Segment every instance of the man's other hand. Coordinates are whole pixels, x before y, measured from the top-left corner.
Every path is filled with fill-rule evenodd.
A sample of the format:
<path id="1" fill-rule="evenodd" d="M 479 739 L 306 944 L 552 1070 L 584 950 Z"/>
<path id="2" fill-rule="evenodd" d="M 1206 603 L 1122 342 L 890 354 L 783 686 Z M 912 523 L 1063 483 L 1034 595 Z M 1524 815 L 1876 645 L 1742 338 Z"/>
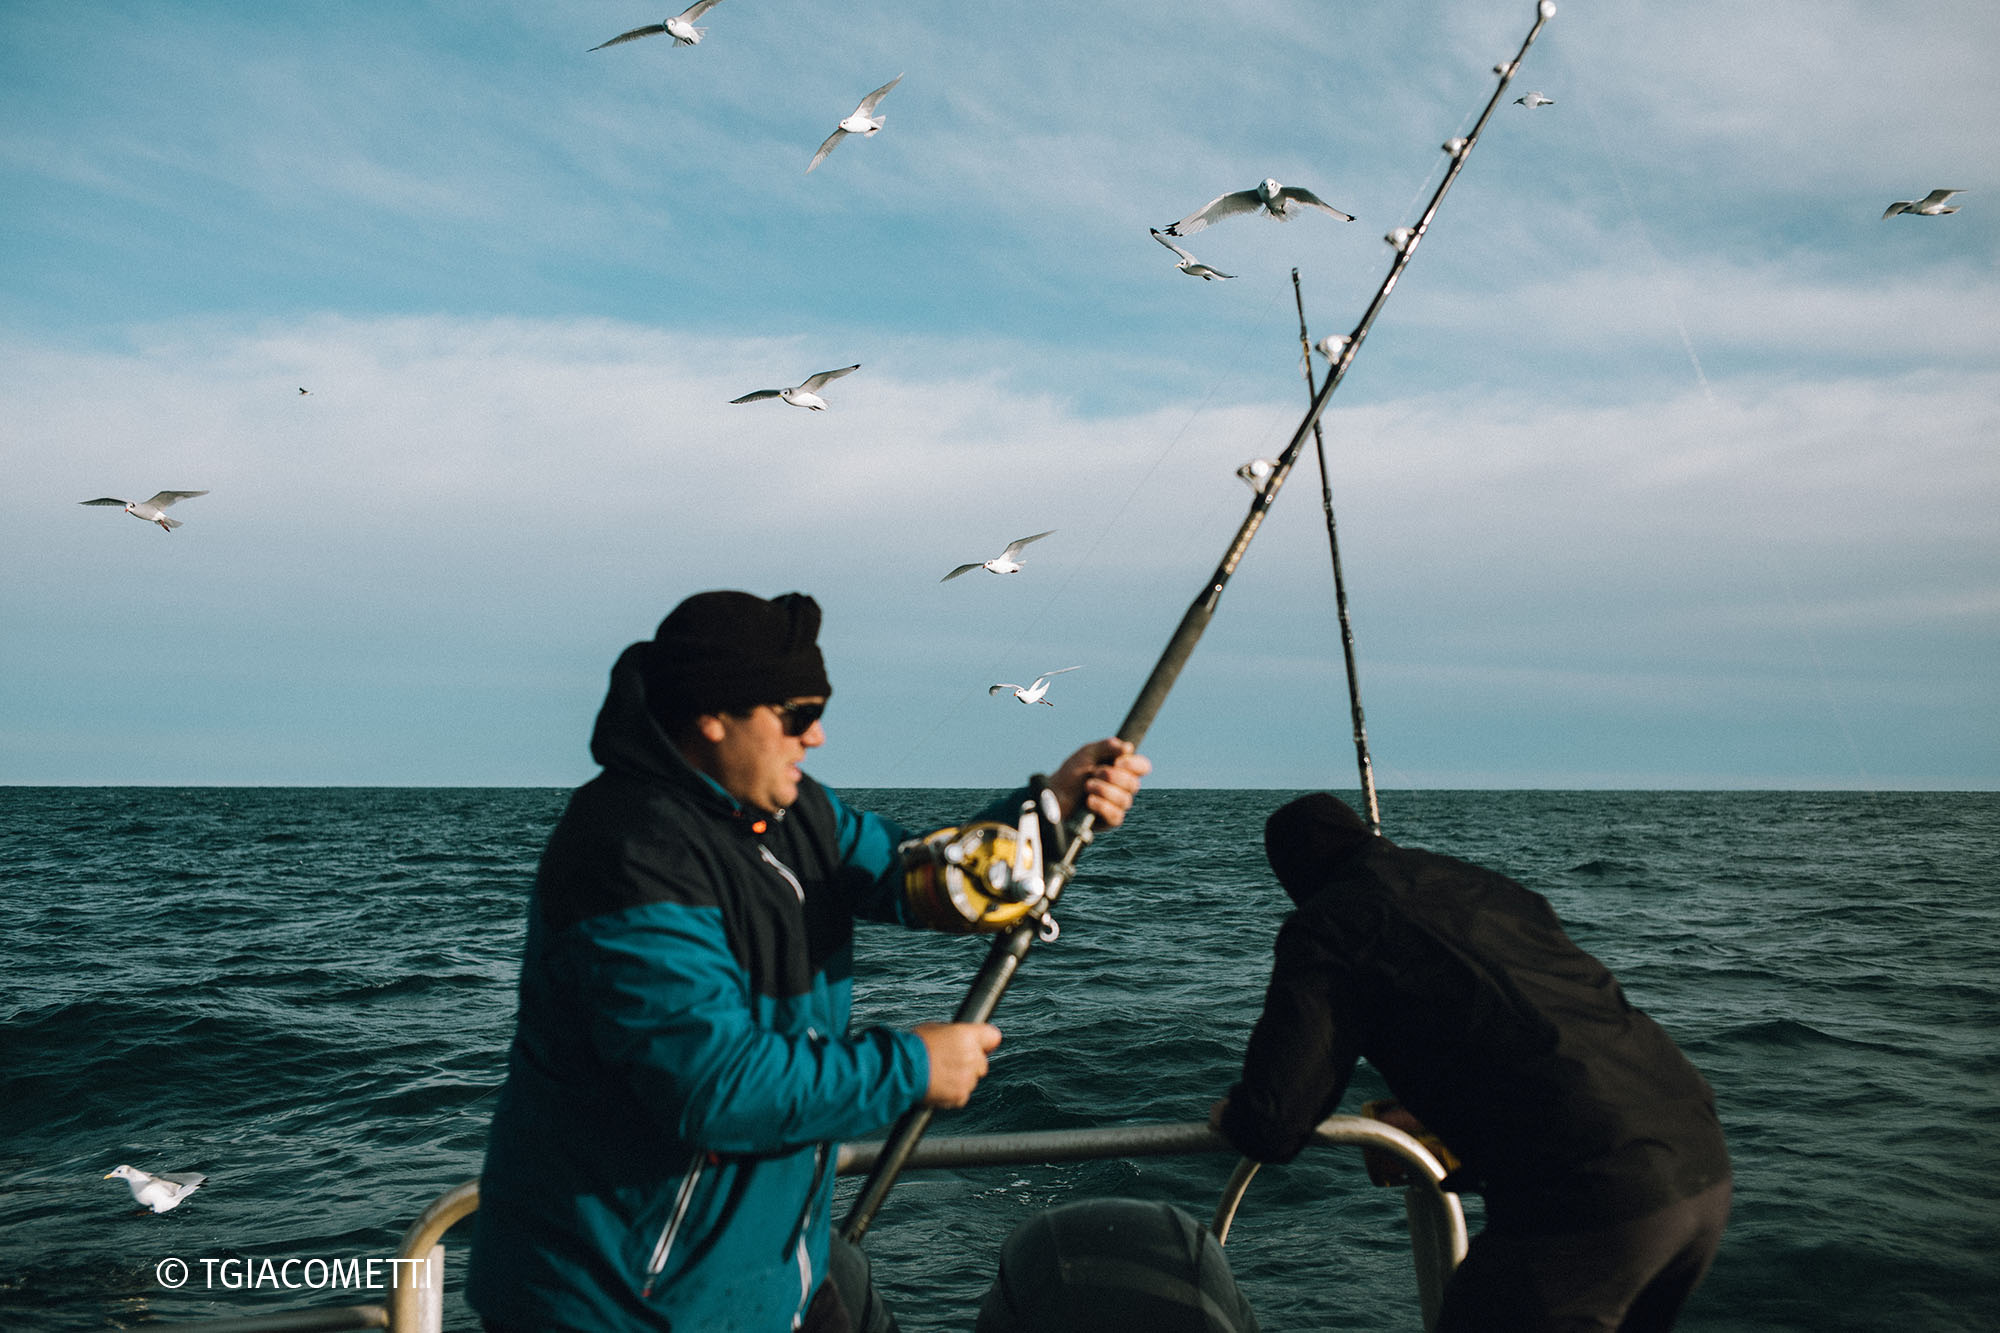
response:
<path id="1" fill-rule="evenodd" d="M 930 1080 L 923 1104 L 935 1108 L 957 1108 L 966 1104 L 978 1083 L 988 1072 L 987 1054 L 1000 1044 L 1002 1035 L 998 1028 L 986 1023 L 923 1023 L 913 1029 L 925 1044 L 930 1063 Z"/>

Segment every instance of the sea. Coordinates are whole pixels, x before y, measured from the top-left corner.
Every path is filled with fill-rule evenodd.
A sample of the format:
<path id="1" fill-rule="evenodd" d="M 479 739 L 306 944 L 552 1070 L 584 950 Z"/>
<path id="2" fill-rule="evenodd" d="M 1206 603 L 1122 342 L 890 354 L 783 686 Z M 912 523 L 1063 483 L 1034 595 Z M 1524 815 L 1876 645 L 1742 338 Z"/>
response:
<path id="1" fill-rule="evenodd" d="M 0 1328 L 26 1333 L 133 1327 L 387 1300 L 361 1280 L 435 1195 L 476 1176 L 512 1027 L 525 902 L 540 849 L 568 794 L 550 789 L 4 788 L 0 810 Z M 1393 791 L 1380 794 L 1389 836 L 1499 868 L 1549 897 L 1577 941 L 1611 965 L 1632 1001 L 1661 1021 L 1714 1086 L 1737 1170 L 1734 1215 L 1714 1268 L 1679 1325 L 1696 1333 L 1833 1330 L 1957 1333 L 2000 1328 L 2000 793 Z M 1148 789 L 1127 824 L 1089 849 L 1058 911 L 1061 938 L 1032 950 L 995 1016 L 1006 1038 L 970 1108 L 938 1116 L 933 1135 L 1202 1120 L 1234 1078 L 1287 904 L 1261 860 L 1261 821 L 1293 792 Z M 910 1173 L 889 1197 L 867 1239 L 877 1278 L 905 1330 L 970 1330 L 1008 1232 L 1042 1208 L 1100 1194 L 1167 1200 L 1206 1221 L 1234 1162 L 1222 1155 Z M 1353 1149 L 1322 1147 L 1256 1177 L 1225 1252 L 1264 1329 L 1420 1330 L 1400 1192 L 1371 1186 Z M 983 942 L 868 926 L 861 932 L 857 1024 L 948 1018 L 980 964 Z M 849 801 L 924 828 L 957 821 L 993 793 L 935 790 L 848 790 Z M 208 1176 L 178 1210 L 152 1215 L 105 1173 L 122 1164 Z M 477 1328 L 459 1293 L 468 1228 L 447 1238 L 446 1328 Z M 1344 1110 L 1384 1091 L 1364 1067 Z M 837 1218 L 859 1184 L 843 1180 Z"/>

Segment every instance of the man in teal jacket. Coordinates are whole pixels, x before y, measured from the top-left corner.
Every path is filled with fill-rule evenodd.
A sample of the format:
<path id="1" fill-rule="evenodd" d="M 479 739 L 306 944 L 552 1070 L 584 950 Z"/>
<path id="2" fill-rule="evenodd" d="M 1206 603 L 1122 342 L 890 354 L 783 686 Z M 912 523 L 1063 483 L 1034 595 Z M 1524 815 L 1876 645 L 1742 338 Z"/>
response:
<path id="1" fill-rule="evenodd" d="M 896 851 L 912 834 L 884 818 L 852 810 L 798 767 L 825 738 L 819 718 L 831 691 L 816 642 L 820 608 L 807 596 L 715 592 L 691 596 L 617 662 L 591 744 L 603 772 L 575 793 L 545 848 L 530 906 L 516 1036 L 491 1130 L 466 1292 L 490 1330 L 841 1330 L 867 1285 L 830 1283 L 832 1164 L 839 1140 L 878 1129 L 914 1106 L 963 1106 L 1001 1036 L 990 1024 L 926 1023 L 911 1031 L 848 1030 L 855 917 L 910 923 Z M 1109 739 L 1080 748 L 1049 779 L 1066 817 L 1081 805 L 1108 827 L 1120 824 L 1149 765 L 1125 743 Z M 1012 822 L 1019 792 L 983 814 Z"/>

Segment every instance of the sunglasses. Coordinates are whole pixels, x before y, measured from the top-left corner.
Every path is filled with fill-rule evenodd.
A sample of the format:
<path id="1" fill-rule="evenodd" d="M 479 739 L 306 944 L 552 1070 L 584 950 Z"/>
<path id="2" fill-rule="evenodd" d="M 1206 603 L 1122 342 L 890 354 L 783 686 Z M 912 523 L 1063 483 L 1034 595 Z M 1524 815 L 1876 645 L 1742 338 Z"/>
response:
<path id="1" fill-rule="evenodd" d="M 822 716 L 826 707 L 826 701 L 816 701 L 767 705 L 778 715 L 784 734 L 789 737 L 802 737 Z"/>

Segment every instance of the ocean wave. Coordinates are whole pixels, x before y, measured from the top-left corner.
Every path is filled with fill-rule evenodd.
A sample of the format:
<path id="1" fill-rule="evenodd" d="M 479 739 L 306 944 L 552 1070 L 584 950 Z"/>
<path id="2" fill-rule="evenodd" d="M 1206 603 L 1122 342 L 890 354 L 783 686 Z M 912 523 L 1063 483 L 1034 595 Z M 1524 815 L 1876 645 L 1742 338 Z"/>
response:
<path id="1" fill-rule="evenodd" d="M 1736 1045 L 1797 1049 L 1820 1047 L 1867 1051 L 1901 1055 L 1902 1049 L 1889 1043 L 1836 1035 L 1799 1020 L 1780 1018 L 1729 1027 L 1712 1037 L 1704 1044 L 1717 1047 Z"/>

